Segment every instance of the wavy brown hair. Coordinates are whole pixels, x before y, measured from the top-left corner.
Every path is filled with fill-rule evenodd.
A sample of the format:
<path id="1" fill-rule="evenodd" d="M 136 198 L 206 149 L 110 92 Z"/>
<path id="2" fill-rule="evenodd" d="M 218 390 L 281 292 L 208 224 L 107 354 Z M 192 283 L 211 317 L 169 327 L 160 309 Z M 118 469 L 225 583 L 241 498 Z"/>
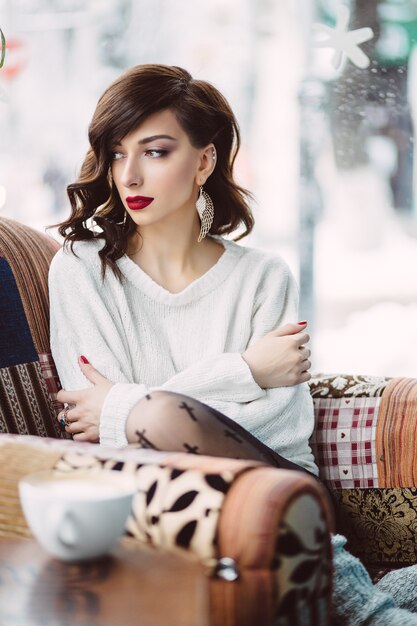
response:
<path id="1" fill-rule="evenodd" d="M 215 216 L 209 232 L 215 235 L 230 234 L 240 226 L 244 225 L 244 232 L 234 239 L 238 241 L 253 229 L 254 219 L 247 200 L 252 194 L 235 183 L 233 176 L 233 166 L 240 144 L 239 126 L 227 101 L 215 87 L 206 81 L 194 80 L 188 71 L 176 66 L 146 64 L 136 66 L 126 71 L 109 86 L 98 101 L 88 132 L 90 145 L 76 182 L 68 185 L 67 190 L 72 210 L 69 218 L 57 226 L 59 232 L 72 247 L 75 241 L 104 238 L 105 244 L 99 252 L 102 264 L 103 278 L 108 265 L 120 279 L 122 275 L 115 261 L 126 253 L 131 236 L 139 229 L 126 212 L 110 174 L 111 151 L 124 137 L 143 123 L 145 119 L 156 112 L 168 109 L 173 112 L 194 147 L 201 148 L 211 143 L 215 145 L 217 156 L 216 168 L 205 183 L 205 189 L 212 198 L 215 209 Z M 97 234 L 89 226 L 88 221 L 91 217 L 103 231 Z"/>

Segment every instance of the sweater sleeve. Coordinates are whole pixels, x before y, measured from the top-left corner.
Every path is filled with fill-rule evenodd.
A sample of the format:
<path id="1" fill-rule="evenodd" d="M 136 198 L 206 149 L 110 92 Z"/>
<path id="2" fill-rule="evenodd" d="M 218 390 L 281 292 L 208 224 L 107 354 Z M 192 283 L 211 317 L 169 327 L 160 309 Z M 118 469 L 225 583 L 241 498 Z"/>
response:
<path id="1" fill-rule="evenodd" d="M 99 435 L 101 444 L 105 445 L 122 446 L 127 444 L 125 432 L 125 421 L 132 408 L 148 391 L 145 385 L 133 385 L 133 376 L 126 338 L 118 330 L 118 325 L 114 323 L 114 318 L 118 315 L 116 303 L 108 297 L 104 299 L 97 274 L 89 268 L 85 260 L 79 258 L 61 249 L 52 260 L 49 273 L 50 319 L 50 334 L 51 350 L 63 389 L 72 391 L 91 387 L 92 383 L 83 375 L 78 364 L 78 357 L 84 355 L 90 358 L 94 355 L 93 363 L 104 377 L 114 383 L 104 402 L 100 417 Z"/>
<path id="2" fill-rule="evenodd" d="M 239 353 L 229 352 L 202 359 L 170 378 L 158 388 L 188 395 L 208 404 L 218 398 L 240 402 L 251 402 L 263 396 L 265 392 L 255 381 L 248 365 Z"/>

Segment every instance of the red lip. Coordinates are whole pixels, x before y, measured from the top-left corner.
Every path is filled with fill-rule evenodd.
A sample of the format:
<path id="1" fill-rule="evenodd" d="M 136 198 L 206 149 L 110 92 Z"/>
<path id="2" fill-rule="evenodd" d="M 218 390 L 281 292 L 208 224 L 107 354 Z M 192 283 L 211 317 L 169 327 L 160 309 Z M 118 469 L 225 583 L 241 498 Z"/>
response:
<path id="1" fill-rule="evenodd" d="M 154 198 L 150 197 L 140 196 L 135 196 L 133 197 L 128 197 L 126 198 L 126 202 L 130 209 L 133 210 L 139 210 L 144 208 L 150 204 L 153 200 Z"/>

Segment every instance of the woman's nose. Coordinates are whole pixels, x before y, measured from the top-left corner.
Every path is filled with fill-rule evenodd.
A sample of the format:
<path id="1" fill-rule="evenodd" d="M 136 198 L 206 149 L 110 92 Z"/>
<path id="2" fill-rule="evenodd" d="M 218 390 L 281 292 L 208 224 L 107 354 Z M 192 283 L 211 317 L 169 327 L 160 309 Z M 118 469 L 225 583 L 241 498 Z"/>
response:
<path id="1" fill-rule="evenodd" d="M 123 167 L 120 179 L 122 183 L 125 187 L 138 186 L 143 183 L 143 179 L 136 159 L 132 159 L 126 158 L 123 164 Z"/>

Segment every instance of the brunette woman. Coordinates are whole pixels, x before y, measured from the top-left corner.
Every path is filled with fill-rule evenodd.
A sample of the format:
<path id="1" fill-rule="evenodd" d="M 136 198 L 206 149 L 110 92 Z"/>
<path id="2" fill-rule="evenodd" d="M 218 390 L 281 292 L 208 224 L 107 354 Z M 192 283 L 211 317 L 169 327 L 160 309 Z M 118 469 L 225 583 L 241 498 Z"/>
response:
<path id="1" fill-rule="evenodd" d="M 277 255 L 235 243 L 251 231 L 254 221 L 248 202 L 249 194 L 234 182 L 233 167 L 240 141 L 238 126 L 230 106 L 216 88 L 204 81 L 194 80 L 187 71 L 177 67 L 142 65 L 128 70 L 107 89 L 99 100 L 89 128 L 90 148 L 82 165 L 79 179 L 68 187 L 72 213 L 59 229 L 65 240 L 64 248 L 55 256 L 50 269 L 51 347 L 63 388 L 57 398 L 69 406 L 58 416 L 64 428 L 76 440 L 119 446 L 135 441 L 148 448 L 260 460 L 275 466 L 318 473 L 308 441 L 313 429 L 313 406 L 307 383 L 310 365 L 306 322 L 297 322 L 298 290 L 285 261 Z M 374 589 L 362 565 L 343 550 L 344 537 L 335 536 L 335 614 L 342 624 L 386 624 L 388 619 L 399 624 L 417 624 L 417 617 L 394 607 L 393 598 Z M 235 242 L 228 236 L 238 231 Z"/>

